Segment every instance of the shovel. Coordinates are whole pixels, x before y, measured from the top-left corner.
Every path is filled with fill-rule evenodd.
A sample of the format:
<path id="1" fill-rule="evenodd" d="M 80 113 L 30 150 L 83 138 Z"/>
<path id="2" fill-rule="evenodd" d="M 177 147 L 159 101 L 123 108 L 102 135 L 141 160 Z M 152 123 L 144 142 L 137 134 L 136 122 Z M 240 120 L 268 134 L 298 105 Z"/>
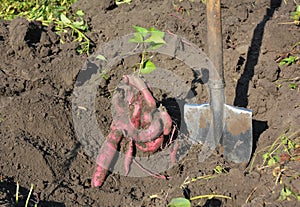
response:
<path id="1" fill-rule="evenodd" d="M 204 161 L 221 143 L 225 159 L 232 161 L 236 163 L 249 162 L 251 156 L 253 139 L 252 132 L 252 111 L 244 108 L 235 107 L 225 104 L 225 98 L 224 91 L 225 87 L 223 67 L 223 57 L 222 38 L 221 21 L 220 0 L 206 0 L 207 18 L 208 55 L 216 70 L 209 70 L 209 82 L 208 82 L 210 97 L 210 104 L 184 104 L 184 119 L 186 124 L 190 139 L 203 145 L 202 149 L 198 157 L 199 161 Z"/>

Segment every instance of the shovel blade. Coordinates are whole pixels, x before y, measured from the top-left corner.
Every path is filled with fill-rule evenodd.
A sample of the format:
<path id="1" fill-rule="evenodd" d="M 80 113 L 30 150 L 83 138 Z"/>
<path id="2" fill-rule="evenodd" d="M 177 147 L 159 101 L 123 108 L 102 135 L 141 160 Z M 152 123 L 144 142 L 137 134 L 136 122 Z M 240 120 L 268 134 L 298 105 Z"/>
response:
<path id="1" fill-rule="evenodd" d="M 253 143 L 252 116 L 252 111 L 247 109 L 225 105 L 224 118 L 224 124 L 223 137 L 221 143 L 224 148 L 224 155 L 225 159 L 230 160 L 236 163 L 249 162 L 251 156 Z"/>
<path id="2" fill-rule="evenodd" d="M 231 106 L 224 104 L 223 131 L 223 135 L 220 141 L 223 147 L 224 151 L 224 155 L 225 159 L 232 161 L 236 163 L 248 162 L 250 159 L 252 151 L 253 140 L 252 129 L 252 114 L 251 110 Z M 208 104 L 203 104 L 199 105 L 195 104 L 184 104 L 184 118 L 188 133 L 191 140 L 195 142 L 199 143 L 203 145 L 208 145 L 209 148 L 213 149 L 220 143 L 214 143 L 220 139 L 211 137 L 213 129 L 212 122 L 213 124 L 213 117 L 210 105 Z"/>
<path id="3" fill-rule="evenodd" d="M 189 139 L 194 142 L 202 144 L 204 144 L 208 136 L 209 131 L 210 129 L 212 118 L 212 113 L 209 104 L 199 104 L 201 105 L 195 104 L 185 104 L 184 107 L 184 118 L 188 133 L 189 133 Z"/>

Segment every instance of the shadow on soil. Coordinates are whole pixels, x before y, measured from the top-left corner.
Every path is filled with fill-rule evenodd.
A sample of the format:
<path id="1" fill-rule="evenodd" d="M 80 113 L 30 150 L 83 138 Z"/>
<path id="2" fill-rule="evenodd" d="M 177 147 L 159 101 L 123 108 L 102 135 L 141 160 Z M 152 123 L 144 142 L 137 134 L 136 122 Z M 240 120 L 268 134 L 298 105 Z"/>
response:
<path id="1" fill-rule="evenodd" d="M 234 106 L 245 107 L 245 109 L 248 105 L 248 95 L 249 85 L 254 75 L 254 70 L 256 65 L 257 65 L 263 38 L 266 23 L 272 18 L 275 11 L 277 9 L 281 6 L 282 0 L 270 0 L 270 8 L 267 9 L 262 21 L 257 25 L 253 33 L 253 37 L 250 46 L 248 50 L 244 71 L 239 80 L 236 89 L 236 95 L 234 101 Z M 266 121 L 253 120 L 253 152 L 255 151 L 257 142 L 261 133 L 267 129 L 268 129 L 268 125 Z"/>
<path id="2" fill-rule="evenodd" d="M 258 62 L 258 59 L 260 55 L 260 51 L 261 47 L 266 23 L 271 19 L 276 9 L 278 9 L 281 5 L 282 0 L 271 0 L 271 4 L 270 8 L 268 8 L 265 15 L 264 16 L 262 21 L 258 24 L 257 25 L 253 33 L 253 36 L 250 47 L 249 47 L 246 60 L 244 72 L 243 73 L 238 81 L 234 103 L 235 106 L 243 107 L 247 107 L 248 103 L 248 93 L 249 85 L 251 80 L 254 75 L 254 69 Z"/>
<path id="3" fill-rule="evenodd" d="M 26 206 L 26 201 L 30 192 L 31 191 L 23 187 L 19 186 L 18 201 L 18 203 L 16 199 L 17 183 L 15 183 L 13 177 L 8 177 L 10 178 L 5 178 L 4 180 L 0 181 L 0 189 L 1 193 L 0 200 L 0 206 L 9 207 L 21 207 Z M 45 201 L 39 200 L 39 194 L 35 192 L 33 192 L 29 198 L 28 207 L 34 207 L 35 204 L 38 204 L 39 206 L 48 207 L 66 207 L 65 204 L 57 202 L 49 201 Z"/>

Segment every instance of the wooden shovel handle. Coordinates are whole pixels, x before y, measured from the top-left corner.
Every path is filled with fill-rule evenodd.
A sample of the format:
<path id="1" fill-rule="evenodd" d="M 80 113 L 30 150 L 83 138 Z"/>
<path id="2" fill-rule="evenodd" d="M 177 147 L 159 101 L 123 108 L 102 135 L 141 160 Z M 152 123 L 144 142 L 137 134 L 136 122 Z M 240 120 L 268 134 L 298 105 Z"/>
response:
<path id="1" fill-rule="evenodd" d="M 207 0 L 206 4 L 207 22 L 207 29 L 208 51 L 208 55 L 210 59 L 214 65 L 217 73 L 211 73 L 212 76 L 210 77 L 213 84 L 217 84 L 215 83 L 220 81 L 224 83 L 223 60 L 222 34 L 221 17 L 221 13 L 220 0 Z"/>

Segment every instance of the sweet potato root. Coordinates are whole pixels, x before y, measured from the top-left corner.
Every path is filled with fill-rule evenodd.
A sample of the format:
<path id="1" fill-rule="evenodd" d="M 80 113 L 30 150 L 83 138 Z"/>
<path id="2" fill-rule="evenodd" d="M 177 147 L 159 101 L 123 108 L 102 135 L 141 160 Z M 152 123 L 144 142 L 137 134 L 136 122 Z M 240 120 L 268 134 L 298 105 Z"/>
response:
<path id="1" fill-rule="evenodd" d="M 164 136 L 169 134 L 171 131 L 172 122 L 171 118 L 167 112 L 163 107 L 156 108 L 156 103 L 145 82 L 141 79 L 133 75 L 126 75 L 116 91 L 112 99 L 112 105 L 113 119 L 111 127 L 111 132 L 107 137 L 107 141 L 101 146 L 101 151 L 97 159 L 97 166 L 92 181 L 92 186 L 94 187 L 101 186 L 105 179 L 107 172 L 116 153 L 118 145 L 123 137 L 127 138 L 129 141 L 129 145 L 126 153 L 124 162 L 125 174 L 128 175 L 133 156 L 134 147 L 145 152 L 155 152 L 162 144 L 164 140 Z"/>
<path id="2" fill-rule="evenodd" d="M 127 151 L 125 155 L 124 161 L 125 175 L 127 176 L 129 172 L 131 163 L 133 158 L 133 143 L 132 139 L 129 143 L 129 145 Z"/>
<path id="3" fill-rule="evenodd" d="M 118 131 L 111 131 L 107 138 L 105 142 L 102 146 L 99 154 L 96 161 L 97 165 L 93 176 L 92 183 L 91 182 L 92 187 L 100 187 L 103 183 L 105 179 L 110 165 L 115 155 L 117 150 L 117 146 L 120 141 L 122 137 L 121 136 L 122 134 Z"/>
<path id="4" fill-rule="evenodd" d="M 148 105 L 150 109 L 154 109 L 156 105 L 155 99 L 153 97 L 150 91 L 149 91 L 147 86 L 143 80 L 133 75 L 125 75 L 123 78 L 124 82 L 130 85 L 135 87 L 137 90 L 141 92 L 144 98 L 144 99 Z"/>
<path id="5" fill-rule="evenodd" d="M 157 151 L 160 146 L 161 146 L 164 140 L 164 136 L 162 134 L 160 137 L 150 142 L 136 142 L 136 147 L 140 150 L 144 152 L 153 152 Z"/>

